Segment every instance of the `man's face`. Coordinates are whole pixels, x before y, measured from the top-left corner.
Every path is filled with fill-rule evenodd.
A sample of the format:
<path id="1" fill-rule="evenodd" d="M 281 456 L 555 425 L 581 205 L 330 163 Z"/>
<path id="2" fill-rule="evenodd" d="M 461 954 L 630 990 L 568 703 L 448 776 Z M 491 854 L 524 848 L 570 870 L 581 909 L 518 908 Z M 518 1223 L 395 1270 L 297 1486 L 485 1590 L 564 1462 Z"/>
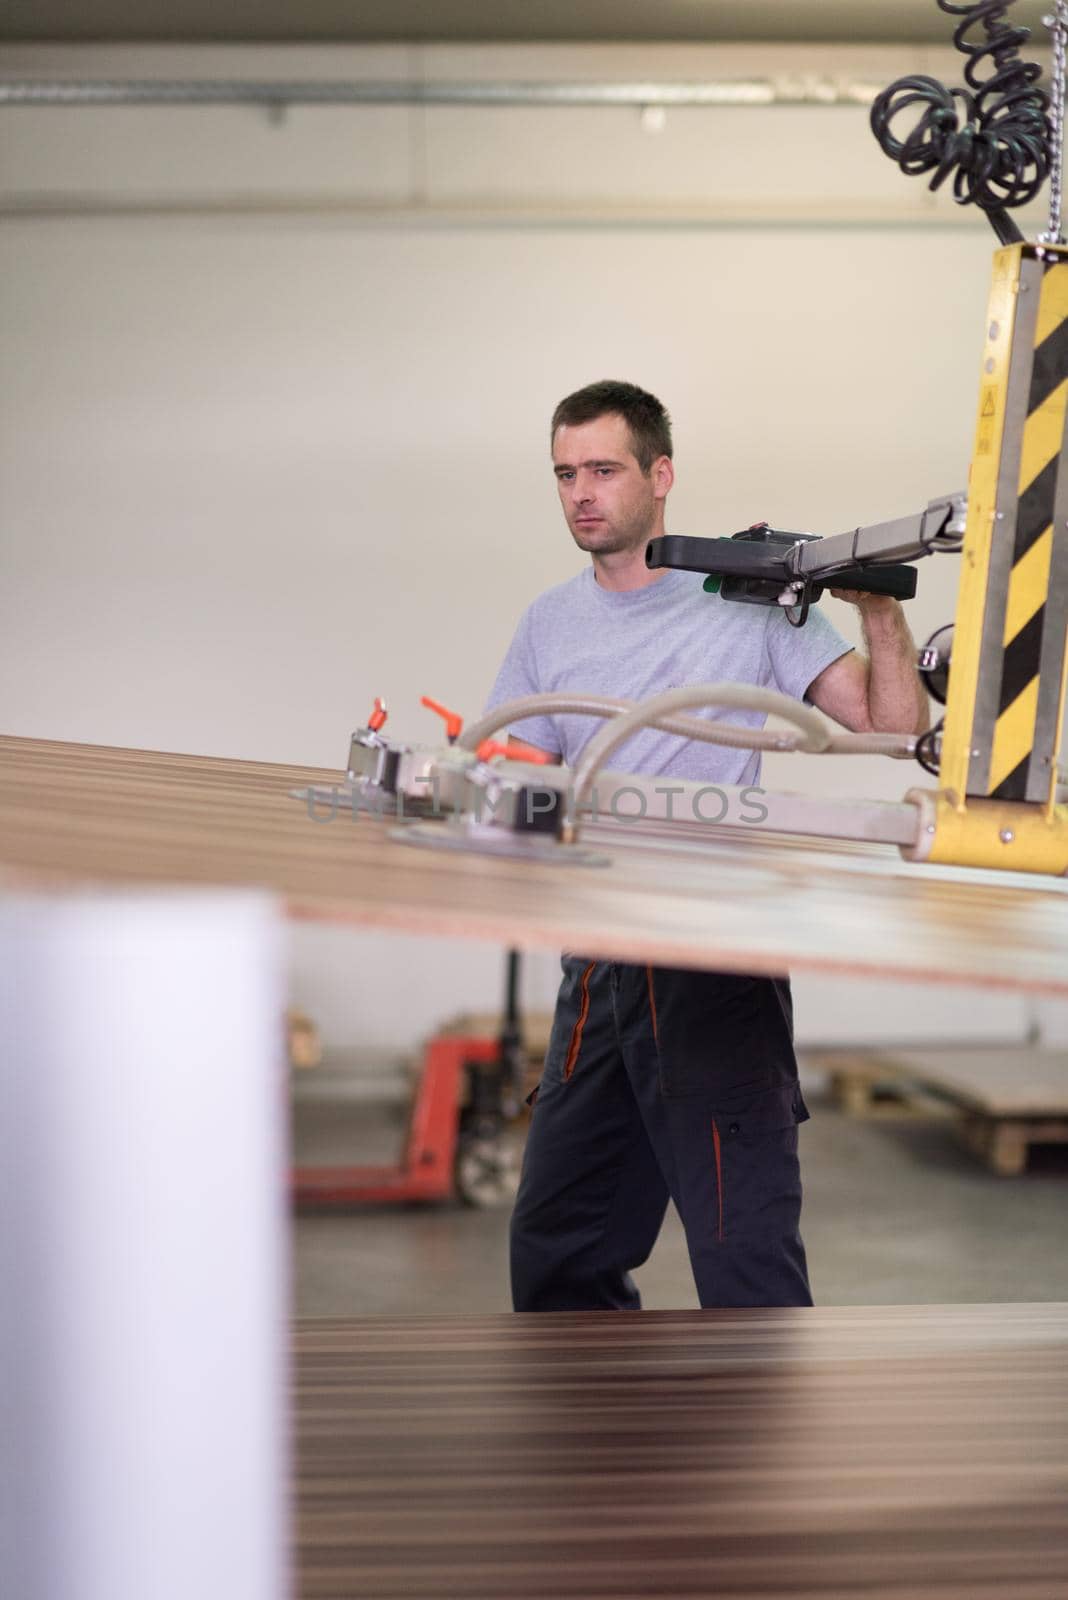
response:
<path id="1" fill-rule="evenodd" d="M 665 456 L 653 463 L 649 476 L 643 473 L 633 452 L 629 427 L 619 414 L 607 413 L 585 424 L 560 426 L 554 435 L 552 453 L 559 495 L 567 523 L 579 548 L 596 556 L 641 550 L 657 530 L 658 514 L 671 482 L 670 464 Z"/>

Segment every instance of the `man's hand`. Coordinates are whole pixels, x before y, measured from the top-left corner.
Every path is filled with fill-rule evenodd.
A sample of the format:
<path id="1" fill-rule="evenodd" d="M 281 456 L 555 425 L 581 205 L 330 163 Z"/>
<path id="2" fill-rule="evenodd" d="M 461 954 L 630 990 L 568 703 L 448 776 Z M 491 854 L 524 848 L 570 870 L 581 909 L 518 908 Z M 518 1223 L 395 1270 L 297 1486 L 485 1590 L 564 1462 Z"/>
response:
<path id="1" fill-rule="evenodd" d="M 863 612 L 892 611 L 900 603 L 891 596 L 874 594 L 867 591 L 861 591 L 831 588 L 829 592 L 833 597 L 855 605 Z"/>

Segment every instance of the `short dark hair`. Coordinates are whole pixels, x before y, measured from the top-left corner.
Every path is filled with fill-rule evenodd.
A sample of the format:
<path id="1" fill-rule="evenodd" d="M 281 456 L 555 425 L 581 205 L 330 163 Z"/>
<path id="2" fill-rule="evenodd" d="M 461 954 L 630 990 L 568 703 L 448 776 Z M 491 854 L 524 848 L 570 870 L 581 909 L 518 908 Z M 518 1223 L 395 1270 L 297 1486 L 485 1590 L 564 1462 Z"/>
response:
<path id="1" fill-rule="evenodd" d="M 550 444 L 554 440 L 557 429 L 562 425 L 575 426 L 589 422 L 607 414 L 619 414 L 626 423 L 631 436 L 633 452 L 643 473 L 648 474 L 654 461 L 661 456 L 673 457 L 670 417 L 661 402 L 650 393 L 631 383 L 613 380 L 600 380 L 570 394 L 557 405 L 552 417 Z"/>

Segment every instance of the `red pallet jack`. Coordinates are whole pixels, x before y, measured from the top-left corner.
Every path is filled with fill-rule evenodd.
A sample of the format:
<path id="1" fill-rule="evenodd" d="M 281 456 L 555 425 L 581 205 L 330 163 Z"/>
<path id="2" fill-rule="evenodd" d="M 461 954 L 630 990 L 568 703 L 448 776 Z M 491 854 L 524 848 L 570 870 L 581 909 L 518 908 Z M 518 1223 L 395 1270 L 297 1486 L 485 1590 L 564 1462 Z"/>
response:
<path id="1" fill-rule="evenodd" d="M 296 1206 L 317 1208 L 459 1199 L 472 1206 L 487 1207 L 513 1199 L 518 1176 L 514 1150 L 505 1136 L 506 1125 L 518 1113 L 525 1069 L 518 1010 L 519 954 L 508 951 L 504 1019 L 499 1038 L 444 1033 L 434 1036 L 427 1044 L 419 1083 L 413 1100 L 401 1161 L 395 1166 L 298 1167 L 292 1172 L 291 1191 Z"/>

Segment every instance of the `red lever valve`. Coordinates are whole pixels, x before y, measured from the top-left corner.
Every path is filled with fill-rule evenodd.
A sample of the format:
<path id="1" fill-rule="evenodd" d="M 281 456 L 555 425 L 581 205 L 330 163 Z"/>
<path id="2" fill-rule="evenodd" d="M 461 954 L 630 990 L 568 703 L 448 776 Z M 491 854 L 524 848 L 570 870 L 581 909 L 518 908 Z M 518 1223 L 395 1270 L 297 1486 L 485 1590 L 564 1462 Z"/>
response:
<path id="1" fill-rule="evenodd" d="M 444 719 L 447 739 L 451 743 L 459 736 L 463 726 L 463 719 L 460 715 L 444 706 L 427 696 L 421 696 L 421 704 L 434 712 Z"/>
<path id="2" fill-rule="evenodd" d="M 477 748 L 476 754 L 479 760 L 487 762 L 498 755 L 507 759 L 525 761 L 541 764 L 553 764 L 554 758 L 548 752 L 516 741 L 504 744 L 490 738 L 482 741 Z"/>
<path id="3" fill-rule="evenodd" d="M 373 732 L 378 732 L 386 722 L 388 714 L 386 705 L 383 699 L 376 697 L 374 701 L 373 709 L 368 719 L 368 728 Z"/>

